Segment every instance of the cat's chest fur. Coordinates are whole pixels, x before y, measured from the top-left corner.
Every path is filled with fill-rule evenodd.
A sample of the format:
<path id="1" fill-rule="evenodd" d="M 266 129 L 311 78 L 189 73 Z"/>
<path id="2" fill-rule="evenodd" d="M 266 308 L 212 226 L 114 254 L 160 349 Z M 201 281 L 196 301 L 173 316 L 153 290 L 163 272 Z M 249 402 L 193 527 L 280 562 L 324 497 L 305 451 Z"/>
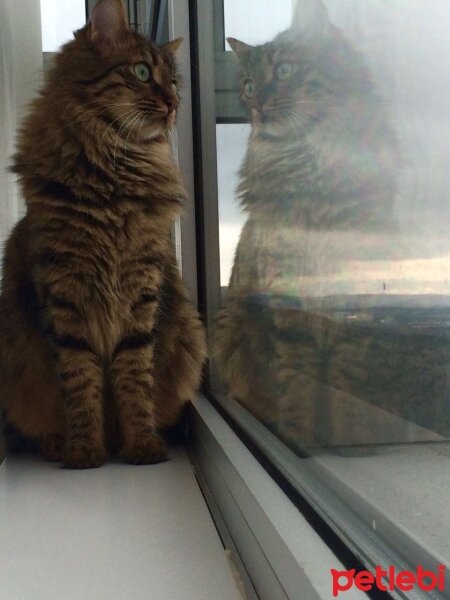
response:
<path id="1" fill-rule="evenodd" d="M 129 207 L 133 204 L 129 203 L 110 214 L 110 240 L 103 242 L 93 239 L 93 253 L 97 255 L 100 264 L 103 253 L 107 258 L 104 267 L 103 276 L 93 279 L 91 284 L 94 289 L 87 290 L 86 315 L 90 323 L 90 328 L 101 348 L 102 354 L 109 355 L 117 342 L 127 330 L 132 330 L 138 303 L 143 296 L 155 298 L 157 303 L 164 265 L 168 256 L 170 227 L 166 220 L 157 219 L 154 214 L 144 208 Z M 94 312 L 88 312 L 91 305 Z"/>
<path id="2" fill-rule="evenodd" d="M 82 211 L 80 207 L 70 209 L 69 216 L 63 220 L 58 208 L 33 214 L 34 218 L 30 233 L 33 276 L 43 310 L 41 320 L 44 325 L 47 320 L 47 307 L 49 295 L 75 300 L 79 310 L 78 319 L 86 327 L 90 343 L 100 355 L 106 358 L 110 357 L 120 339 L 137 331 L 142 324 L 151 326 L 159 305 L 159 293 L 165 266 L 171 255 L 170 242 L 170 227 L 171 215 L 159 212 L 149 195 L 148 200 L 134 197 L 115 199 L 108 205 L 88 205 L 85 199 Z M 42 286 L 43 268 L 47 283 Z"/>

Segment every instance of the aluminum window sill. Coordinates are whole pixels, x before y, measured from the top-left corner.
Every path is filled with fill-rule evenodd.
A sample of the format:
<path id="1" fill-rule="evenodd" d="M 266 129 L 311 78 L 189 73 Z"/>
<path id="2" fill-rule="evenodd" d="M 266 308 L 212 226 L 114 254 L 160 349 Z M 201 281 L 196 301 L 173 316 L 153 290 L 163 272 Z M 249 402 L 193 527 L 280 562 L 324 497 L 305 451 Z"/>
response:
<path id="1" fill-rule="evenodd" d="M 330 569 L 344 570 L 343 565 L 231 429 L 215 409 L 205 398 L 200 397 L 195 401 L 192 419 L 193 430 L 192 453 L 208 498 L 210 492 L 213 502 L 212 511 L 217 523 L 222 525 L 222 537 L 230 540 L 244 567 L 256 594 L 249 597 L 264 600 L 330 600 L 332 596 Z M 354 588 L 345 593 L 346 600 L 362 600 L 367 598 L 366 594 Z"/>

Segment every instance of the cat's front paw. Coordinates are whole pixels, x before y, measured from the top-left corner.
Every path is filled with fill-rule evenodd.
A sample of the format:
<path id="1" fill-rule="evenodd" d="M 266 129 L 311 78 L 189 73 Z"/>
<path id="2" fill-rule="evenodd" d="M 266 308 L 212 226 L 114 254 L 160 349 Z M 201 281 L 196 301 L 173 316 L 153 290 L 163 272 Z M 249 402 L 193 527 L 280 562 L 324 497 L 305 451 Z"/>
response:
<path id="1" fill-rule="evenodd" d="M 106 451 L 102 444 L 93 444 L 68 442 L 63 451 L 63 464 L 65 468 L 79 469 L 83 469 L 100 467 L 106 461 L 107 455 Z"/>
<path id="2" fill-rule="evenodd" d="M 136 439 L 133 443 L 125 445 L 121 453 L 121 455 L 126 462 L 137 465 L 152 464 L 163 462 L 168 459 L 167 453 L 168 449 L 167 445 L 163 438 L 156 434 L 153 435 L 144 439 Z"/>

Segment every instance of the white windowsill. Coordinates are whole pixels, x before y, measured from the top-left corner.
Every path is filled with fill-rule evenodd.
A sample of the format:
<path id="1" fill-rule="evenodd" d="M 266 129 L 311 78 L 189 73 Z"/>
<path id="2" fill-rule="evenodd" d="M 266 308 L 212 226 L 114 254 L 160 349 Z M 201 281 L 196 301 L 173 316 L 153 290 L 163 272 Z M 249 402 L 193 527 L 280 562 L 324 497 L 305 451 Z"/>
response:
<path id="1" fill-rule="evenodd" d="M 34 456 L 18 455 L 8 457 L 0 466 L 0 600 L 11 600 L 186 600 L 237 600 L 241 598 L 230 571 L 226 556 L 184 450 L 176 449 L 168 463 L 136 467 L 113 462 L 98 469 L 78 471 L 61 469 L 57 464 L 47 463 Z"/>

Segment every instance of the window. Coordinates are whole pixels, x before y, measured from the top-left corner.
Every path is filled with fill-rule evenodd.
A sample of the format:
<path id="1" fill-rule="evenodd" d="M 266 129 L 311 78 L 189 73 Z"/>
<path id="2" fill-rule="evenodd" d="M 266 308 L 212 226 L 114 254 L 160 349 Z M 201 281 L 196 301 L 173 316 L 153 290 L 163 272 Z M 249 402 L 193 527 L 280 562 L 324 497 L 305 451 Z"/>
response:
<path id="1" fill-rule="evenodd" d="M 205 315 L 211 342 L 211 361 L 206 392 L 217 412 L 207 403 L 208 426 L 194 413 L 193 430 L 224 425 L 224 415 L 335 553 L 329 552 L 325 568 L 313 552 L 309 569 L 329 568 L 336 556 L 349 568 L 360 566 L 416 570 L 418 565 L 436 572 L 440 563 L 450 569 L 449 457 L 450 310 L 449 241 L 450 70 L 446 66 L 450 12 L 447 0 L 265 0 L 189 0 L 177 2 L 129 0 L 126 5 L 131 26 L 161 43 L 178 36 L 186 38 L 178 56 L 185 82 L 178 120 L 179 144 L 176 149 L 190 197 L 196 199 L 174 231 L 186 283 Z M 207 457 L 202 465 L 228 496 L 236 546 L 252 581 L 245 559 L 254 549 L 241 553 L 241 530 L 268 516 L 254 499 L 249 501 L 245 485 L 252 475 L 252 462 L 234 474 L 234 488 L 215 474 Z M 258 556 L 263 569 L 273 567 L 264 598 L 297 598 L 297 563 L 278 539 L 274 544 L 276 525 L 266 522 L 265 543 Z M 59 13 L 52 30 L 45 8 L 52 2 L 42 0 L 44 52 L 53 52 L 83 23 L 96 1 L 52 3 Z M 16 64 L 14 55 L 5 80 L 16 98 L 24 98 L 39 64 Z M 16 191 L 3 202 L 0 233 L 4 238 L 21 210 Z M 17 109 L 5 96 L 3 103 L 8 119 L 5 149 L 10 153 Z M 222 430 L 222 445 L 233 446 L 236 464 L 244 462 L 232 436 Z M 447 598 L 448 590 L 426 596 L 415 590 L 414 598 Z M 327 597 L 328 587 L 315 594 L 302 590 L 302 598 Z M 18 23 L 22 16 L 8 0 L 8 12 Z M 394 598 L 412 597 L 399 590 L 390 590 Z M 267 493 L 267 478 L 258 484 L 260 493 Z M 312 538 L 306 539 L 307 554 L 314 546 Z M 277 526 L 290 528 L 279 515 Z M 297 534 L 297 550 L 305 540 Z M 282 573 L 290 581 L 276 581 Z"/>
<path id="2" fill-rule="evenodd" d="M 15 137 L 27 107 L 39 87 L 42 68 L 42 54 L 39 0 L 29 0 L 26 7 L 28 18 L 24 18 L 23 5 L 13 0 L 2 2 L 0 25 L 0 54 L 2 58 L 2 65 L 0 69 L 0 112 L 2 116 L 0 120 L 0 137 L 2 141 L 0 149 L 0 244 L 2 248 L 12 226 L 23 212 L 24 207 L 15 176 L 7 171 L 10 159 L 14 151 Z M 26 51 L 23 50 L 26 40 Z"/>
<path id="3" fill-rule="evenodd" d="M 56 0 L 41 0 L 41 10 L 42 42 L 43 52 L 55 52 L 59 49 L 61 45 L 69 41 L 73 38 L 73 31 L 82 27 L 86 22 L 86 6 L 85 0 L 66 0 L 63 2 Z"/>
<path id="4" fill-rule="evenodd" d="M 247 3 L 216 0 L 211 8 L 197 1 L 198 66 L 197 120 L 202 134 L 197 146 L 204 236 L 204 299 L 213 352 L 209 395 L 234 419 L 344 543 L 370 567 L 378 565 L 414 569 L 420 564 L 436 570 L 439 563 L 450 565 L 450 515 L 445 505 L 449 465 L 450 259 L 448 206 L 450 138 L 449 70 L 442 66 L 450 15 L 447 3 L 341 0 Z"/>

